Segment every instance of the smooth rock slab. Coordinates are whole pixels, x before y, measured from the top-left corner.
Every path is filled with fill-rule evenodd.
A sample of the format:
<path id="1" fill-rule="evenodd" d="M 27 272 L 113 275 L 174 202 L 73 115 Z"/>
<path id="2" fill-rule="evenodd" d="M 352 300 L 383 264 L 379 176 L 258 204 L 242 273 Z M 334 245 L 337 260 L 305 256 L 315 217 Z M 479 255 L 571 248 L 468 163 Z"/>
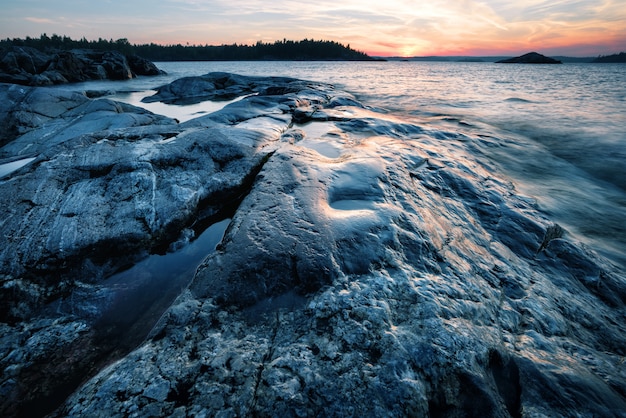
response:
<path id="1" fill-rule="evenodd" d="M 469 149 L 481 139 L 452 132 L 433 131 L 355 106 L 331 106 L 334 91 L 328 86 L 325 94 L 292 109 L 295 124 L 287 128 L 235 214 L 222 244 L 199 268 L 193 282 L 166 314 L 143 345 L 93 378 L 70 397 L 58 414 L 65 416 L 107 415 L 242 416 L 592 416 L 621 417 L 626 409 L 625 331 L 626 277 L 591 251 L 574 242 L 504 178 L 480 162 Z M 320 140 L 313 132 L 334 132 L 336 151 L 331 157 L 298 142 Z M 196 120 L 196 124 L 229 120 L 238 127 L 249 122 L 217 114 Z M 301 129 L 299 121 L 326 125 L 318 129 Z M 157 382 L 159 397 L 143 393 Z M 265 105 L 271 115 L 282 108 Z M 236 106 L 245 109 L 247 98 Z"/>
<path id="2" fill-rule="evenodd" d="M 0 385 L 3 395 L 0 410 L 4 415 L 47 413 L 78 383 L 111 355 L 120 355 L 113 341 L 104 341 L 95 326 L 99 314 L 96 303 L 71 309 L 73 289 L 80 289 L 81 295 L 93 287 L 94 301 L 107 299 L 98 285 L 112 274 L 153 252 L 165 251 L 193 229 L 199 230 L 230 214 L 246 192 L 283 133 L 292 122 L 292 113 L 300 104 L 296 88 L 283 88 L 293 92 L 285 95 L 273 94 L 260 101 L 259 95 L 251 98 L 249 103 L 181 124 L 171 119 L 106 99 L 92 100 L 82 94 L 58 89 L 3 86 L 2 116 L 8 127 L 0 153 L 4 161 L 15 161 L 26 157 L 35 159 L 0 179 L 0 193 L 8 204 L 2 206 L 0 225 L 5 244 L 0 249 L 0 320 L 5 328 L 1 368 L 5 371 Z M 68 341 L 55 333 L 48 335 L 46 323 L 56 321 L 72 324 L 83 330 Z M 163 401 L 164 386 L 159 384 L 148 392 L 149 399 Z M 55 311 L 48 306 L 60 298 L 67 298 L 63 312 Z M 33 342 L 34 346 L 21 344 L 26 339 Z"/>

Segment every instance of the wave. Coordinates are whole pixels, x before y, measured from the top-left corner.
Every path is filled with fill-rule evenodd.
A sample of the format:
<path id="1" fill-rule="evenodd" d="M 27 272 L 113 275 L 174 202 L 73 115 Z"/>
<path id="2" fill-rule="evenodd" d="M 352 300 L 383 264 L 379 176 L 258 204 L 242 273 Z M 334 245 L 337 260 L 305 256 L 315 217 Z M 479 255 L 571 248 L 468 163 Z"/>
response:
<path id="1" fill-rule="evenodd" d="M 510 102 L 529 103 L 536 103 L 533 101 L 521 98 L 515 97 L 511 97 L 504 100 L 506 102 Z"/>

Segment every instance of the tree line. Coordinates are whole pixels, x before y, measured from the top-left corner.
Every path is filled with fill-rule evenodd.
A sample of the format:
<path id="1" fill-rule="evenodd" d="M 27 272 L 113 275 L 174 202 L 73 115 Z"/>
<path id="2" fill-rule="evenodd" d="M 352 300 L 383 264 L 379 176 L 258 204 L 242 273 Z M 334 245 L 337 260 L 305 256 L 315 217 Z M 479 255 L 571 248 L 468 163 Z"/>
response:
<path id="1" fill-rule="evenodd" d="M 54 35 L 50 36 L 44 33 L 38 38 L 27 37 L 23 39 L 16 38 L 0 40 L 0 47 L 13 46 L 31 47 L 46 52 L 50 52 L 77 49 L 115 50 L 127 55 L 137 55 L 152 61 L 207 61 L 222 60 L 226 61 L 255 60 L 374 60 L 366 54 L 333 41 L 305 39 L 300 41 L 284 40 L 271 43 L 266 43 L 259 41 L 253 45 L 235 44 L 214 46 L 210 45 L 183 45 L 179 44 L 163 45 L 153 43 L 147 44 L 132 44 L 125 38 L 115 40 L 109 39 L 88 40 L 84 37 L 79 40 L 74 40 L 67 36 Z"/>
<path id="2" fill-rule="evenodd" d="M 619 54 L 615 54 L 606 56 L 601 56 L 597 57 L 594 61 L 591 62 L 598 63 L 626 63 L 626 52 L 620 52 Z"/>

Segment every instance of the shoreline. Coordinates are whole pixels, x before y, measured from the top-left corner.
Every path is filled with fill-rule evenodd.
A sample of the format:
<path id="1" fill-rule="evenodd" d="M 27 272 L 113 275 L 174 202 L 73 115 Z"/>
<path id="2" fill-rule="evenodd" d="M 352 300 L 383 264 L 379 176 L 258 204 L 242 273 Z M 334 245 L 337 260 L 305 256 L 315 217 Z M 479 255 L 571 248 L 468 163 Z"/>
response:
<path id="1" fill-rule="evenodd" d="M 105 98 L 95 100 L 59 89 L 29 89 L 21 109 L 41 111 L 43 99 L 67 108 L 4 146 L 2 151 L 40 148 L 43 158 L 0 179 L 0 194 L 14 196 L 15 204 L 4 212 L 3 233 L 21 237 L 3 251 L 3 347 L 9 354 L 1 365 L 14 381 L 1 382 L 16 403 L 1 406 L 10 415 L 13 407 L 29 408 L 64 384 L 63 372 L 73 368 L 65 362 L 85 360 L 83 343 L 94 335 L 84 313 L 94 314 L 89 303 L 76 305 L 61 317 L 38 316 L 38 305 L 69 294 L 72 289 L 94 289 L 108 274 L 154 250 L 179 244 L 184 252 L 196 220 L 216 217 L 229 199 L 239 201 L 219 246 L 204 255 L 190 285 L 185 287 L 143 343 L 81 384 L 54 414 L 61 416 L 102 413 L 160 415 L 208 413 L 259 414 L 371 414 L 380 410 L 397 416 L 409 410 L 426 415 L 441 412 L 511 414 L 517 410 L 562 413 L 572 410 L 610 413 L 626 405 L 618 389 L 626 385 L 618 371 L 626 340 L 621 324 L 626 291 L 624 275 L 578 242 L 474 152 L 477 144 L 500 141 L 446 120 L 436 129 L 380 112 L 329 84 L 289 78 L 249 77 L 216 72 L 193 80 L 177 80 L 160 90 L 161 100 L 198 100 L 248 92 L 220 109 L 183 123 Z M 566 397 L 569 390 L 592 394 L 588 400 Z M 593 352 L 593 364 L 572 353 Z M 42 380 L 36 369 L 45 363 L 49 379 Z M 512 387 L 500 377 L 515 376 Z M 113 296 L 103 290 L 102 301 Z"/>

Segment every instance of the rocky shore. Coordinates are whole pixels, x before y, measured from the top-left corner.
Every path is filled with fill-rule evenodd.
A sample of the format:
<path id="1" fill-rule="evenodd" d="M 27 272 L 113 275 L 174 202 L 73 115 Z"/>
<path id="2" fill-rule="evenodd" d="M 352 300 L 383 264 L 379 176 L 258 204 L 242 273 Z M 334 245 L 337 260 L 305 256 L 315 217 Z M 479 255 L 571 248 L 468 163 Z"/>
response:
<path id="1" fill-rule="evenodd" d="M 7 128 L 0 139 L 0 166 L 20 161 L 22 165 L 0 177 L 2 247 L 0 251 L 0 413 L 4 416 L 310 416 L 443 417 L 626 416 L 626 279 L 625 274 L 576 241 L 544 215 L 505 178 L 473 157 L 470 148 L 491 138 L 428 129 L 368 107 L 331 85 L 279 77 L 249 77 L 213 72 L 164 85 L 151 100 L 185 104 L 244 97 L 218 111 L 183 123 L 111 100 L 55 88 L 0 84 L 0 122 Z M 123 325 L 135 342 L 120 344 L 104 317 L 114 307 L 121 310 L 134 299 L 114 300 L 106 279 L 152 254 L 170 253 L 183 248 L 208 226 L 227 217 L 231 220 L 218 249 L 209 248 L 186 287 L 146 333 L 134 335 L 134 324 Z"/>
<path id="2" fill-rule="evenodd" d="M 125 80 L 141 75 L 157 75 L 162 73 L 153 63 L 138 56 L 126 56 L 116 51 L 103 51 L 84 49 L 46 53 L 30 47 L 22 47 L 13 46 L 0 49 L 0 83 L 11 83 L 34 86 L 45 86 L 92 80 Z"/>

